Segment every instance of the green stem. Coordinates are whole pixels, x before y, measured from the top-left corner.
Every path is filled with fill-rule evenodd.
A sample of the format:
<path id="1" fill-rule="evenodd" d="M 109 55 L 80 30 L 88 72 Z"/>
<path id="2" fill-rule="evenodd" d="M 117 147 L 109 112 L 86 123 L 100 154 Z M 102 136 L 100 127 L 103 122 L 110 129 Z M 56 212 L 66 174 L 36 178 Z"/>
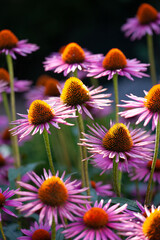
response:
<path id="1" fill-rule="evenodd" d="M 91 85 L 95 87 L 96 89 L 99 85 L 98 80 L 99 79 L 91 77 L 90 79 Z"/>
<path id="2" fill-rule="evenodd" d="M 150 202 L 151 186 L 154 172 L 156 164 L 158 154 L 159 146 L 159 138 L 160 130 L 160 126 L 159 115 L 158 118 L 158 123 L 156 129 L 156 133 L 155 148 L 154 155 L 152 163 L 150 175 L 147 188 L 146 196 L 145 201 L 145 205 L 149 205 L 150 203 Z"/>
<path id="3" fill-rule="evenodd" d="M 153 43 L 153 39 L 152 35 L 147 34 L 147 41 L 148 51 L 150 66 L 151 77 L 153 85 L 155 85 L 157 83 L 156 74 L 155 64 L 154 53 Z"/>
<path id="4" fill-rule="evenodd" d="M 73 76 L 77 78 L 78 76 L 78 70 L 77 67 L 73 74 Z"/>
<path id="5" fill-rule="evenodd" d="M 113 79 L 114 90 L 115 98 L 115 110 L 116 116 L 115 117 L 117 124 L 119 121 L 119 115 L 118 114 L 119 110 L 118 105 L 119 101 L 118 92 L 118 74 L 114 74 Z"/>
<path id="6" fill-rule="evenodd" d="M 87 187 L 88 188 L 87 193 L 88 196 L 90 196 L 89 180 L 88 171 L 88 160 L 82 160 L 87 158 L 87 152 L 85 147 L 84 146 L 80 146 L 80 151 L 81 167 L 82 183 L 82 185 L 83 187 Z M 77 123 L 79 131 L 79 137 L 80 139 L 84 137 L 83 136 L 82 131 L 84 134 L 84 127 L 82 115 L 78 112 L 78 109 L 77 112 Z"/>
<path id="7" fill-rule="evenodd" d="M 11 92 L 10 96 L 11 104 L 12 117 L 12 121 L 15 121 L 16 119 L 16 109 L 15 100 L 14 83 L 14 75 L 13 66 L 12 57 L 8 54 L 6 57 L 8 68 L 9 73 L 10 77 L 10 86 Z M 20 155 L 18 144 L 18 139 L 16 135 L 12 137 L 13 141 L 13 151 L 15 155 L 15 165 L 18 169 L 21 166 Z M 20 177 L 21 176 L 17 177 L 20 178 Z"/>
<path id="8" fill-rule="evenodd" d="M 63 134 L 61 129 L 59 130 L 58 131 L 58 135 L 61 147 L 62 150 L 63 148 L 63 153 L 62 151 L 63 155 L 64 161 L 67 167 L 69 173 L 70 171 L 71 173 L 71 163 L 68 153 L 66 144 L 66 140 L 64 134 Z"/>
<path id="9" fill-rule="evenodd" d="M 116 163 L 116 159 L 114 156 L 113 163 L 113 183 L 116 195 L 118 196 L 116 197 L 120 197 L 121 195 L 120 190 L 120 186 L 122 185 L 119 185 L 119 174 L 118 167 L 118 163 Z"/>
<path id="10" fill-rule="evenodd" d="M 11 122 L 11 117 L 9 105 L 7 96 L 6 92 L 2 92 L 2 94 L 3 102 L 6 114 L 8 118 L 8 121 Z"/>
<path id="11" fill-rule="evenodd" d="M 47 129 L 44 129 L 43 134 L 45 145 L 48 158 L 51 171 L 54 176 L 55 174 L 55 172 L 52 158 L 50 146 L 48 134 L 49 133 L 45 130 Z"/>
<path id="12" fill-rule="evenodd" d="M 52 240 L 56 240 L 56 225 L 55 220 L 53 215 L 52 225 L 51 230 L 52 230 L 51 239 Z"/>
<path id="13" fill-rule="evenodd" d="M 3 239 L 4 240 L 6 240 L 6 238 L 3 230 L 2 221 L 0 221 L 0 229 Z"/>

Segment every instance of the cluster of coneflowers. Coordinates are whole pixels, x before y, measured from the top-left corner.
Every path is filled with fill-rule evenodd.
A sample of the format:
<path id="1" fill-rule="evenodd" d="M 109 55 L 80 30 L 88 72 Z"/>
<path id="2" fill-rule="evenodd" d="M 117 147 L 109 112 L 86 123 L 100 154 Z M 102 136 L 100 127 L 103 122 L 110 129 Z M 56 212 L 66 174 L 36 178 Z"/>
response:
<path id="1" fill-rule="evenodd" d="M 0 117 L 0 142 L 11 147 L 11 155 L 5 155 L 2 150 L 0 154 L 0 179 L 2 187 L 0 191 L 0 226 L 1 238 L 4 240 L 8 239 L 7 231 L 11 223 L 5 214 L 18 218 L 19 230 L 21 226 L 21 216 L 25 217 L 30 226 L 21 229 L 21 235 L 16 238 L 22 240 L 53 240 L 57 239 L 112 240 L 128 239 L 135 240 L 160 240 L 160 206 L 154 206 L 153 197 L 156 187 L 152 186 L 153 182 L 160 183 L 160 162 L 158 158 L 160 123 L 159 115 L 160 109 L 160 86 L 157 81 L 154 63 L 152 33 L 160 34 L 160 15 L 156 9 L 145 2 L 138 9 L 136 17 L 129 19 L 122 29 L 127 37 L 131 36 L 131 40 L 140 39 L 146 35 L 148 40 L 149 64 L 143 63 L 136 59 L 128 59 L 120 49 L 114 48 L 108 51 L 106 55 L 100 54 L 93 54 L 74 42 L 62 47 L 59 51 L 53 53 L 45 59 L 44 66 L 45 71 L 51 71 L 64 74 L 64 82 L 55 79 L 47 74 L 40 76 L 32 90 L 30 80 L 15 80 L 12 59 L 16 60 L 16 55 L 26 56 L 40 48 L 34 44 L 29 44 L 27 40 L 20 40 L 9 30 L 0 30 L 0 54 L 6 54 L 8 71 L 0 67 L 0 100 L 4 105 L 7 117 Z M 74 124 L 79 134 L 78 143 L 80 160 L 77 164 L 77 170 L 80 178 L 76 179 L 74 174 L 69 175 L 65 172 L 61 173 L 53 159 L 49 134 L 53 137 L 51 129 L 56 128 L 58 132 L 63 124 L 72 129 Z M 49 163 L 49 169 L 43 169 L 42 176 L 33 171 L 21 176 L 21 155 L 19 149 L 20 144 L 31 139 L 34 134 L 42 134 Z M 137 78 L 150 77 L 146 72 L 149 65 L 151 69 L 151 78 L 154 86 L 148 91 L 144 91 L 144 98 L 129 94 L 129 100 L 122 100 L 123 104 L 119 104 L 118 89 L 118 76 L 133 80 Z M 121 191 L 121 181 L 125 189 L 125 184 L 122 173 L 128 173 L 130 180 L 138 182 L 142 180 L 147 183 L 147 189 L 145 197 L 141 202 L 134 202 L 138 211 L 131 209 L 130 202 Z M 15 92 L 25 92 L 26 104 L 28 108 L 27 114 L 17 114 L 21 117 L 16 120 Z M 88 170 L 88 162 L 92 164 L 94 169 L 100 172 L 99 180 L 101 180 L 101 175 L 110 174 L 113 180 L 113 185 L 102 181 L 96 182 Z M 109 99 L 111 95 L 104 87 L 99 85 L 98 78 L 105 77 L 109 80 L 113 80 L 115 104 Z M 17 189 L 9 189 L 8 173 L 14 168 L 17 173 L 16 179 Z M 110 125 L 102 125 L 96 121 L 99 116 L 106 116 L 111 110 L 111 105 L 114 112 L 110 120 Z M 152 126 L 150 130 L 136 126 L 143 121 L 145 128 L 152 119 Z M 91 87 L 86 86 L 83 82 L 84 77 L 91 80 Z M 66 147 L 63 141 L 59 141 L 63 152 Z M 91 189 L 94 189 L 98 200 L 94 200 Z M 69 163 L 70 154 L 63 160 Z M 134 117 L 135 124 L 128 122 Z M 57 235 L 60 229 L 63 236 Z M 119 107 L 124 107 L 123 111 L 119 111 Z M 34 222 L 29 219 L 34 216 Z M 87 127 L 83 122 L 88 121 Z M 64 133 L 65 142 L 67 138 Z M 10 96 L 10 103 L 7 101 Z M 156 129 L 156 133 L 152 132 Z"/>

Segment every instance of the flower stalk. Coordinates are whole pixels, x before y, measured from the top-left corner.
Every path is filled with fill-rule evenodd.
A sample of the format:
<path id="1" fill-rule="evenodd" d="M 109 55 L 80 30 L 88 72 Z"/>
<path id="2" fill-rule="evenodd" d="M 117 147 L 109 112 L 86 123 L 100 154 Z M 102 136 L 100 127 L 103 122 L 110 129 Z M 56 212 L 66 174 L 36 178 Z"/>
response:
<path id="1" fill-rule="evenodd" d="M 82 186 L 85 187 L 89 188 L 87 190 L 87 195 L 90 196 L 89 180 L 88 169 L 88 160 L 86 159 L 87 157 L 87 152 L 85 147 L 84 146 L 80 146 L 80 151 L 81 167 L 82 182 Z M 83 138 L 83 134 L 81 133 L 84 133 L 84 127 L 82 115 L 78 112 L 78 109 L 77 112 L 77 123 L 79 131 L 79 137 L 80 139 Z"/>
<path id="2" fill-rule="evenodd" d="M 10 96 L 11 104 L 11 108 L 12 118 L 11 116 L 12 121 L 15 121 L 16 119 L 16 107 L 15 100 L 14 83 L 14 75 L 13 66 L 12 57 L 8 54 L 6 57 L 8 67 L 8 71 L 10 76 L 10 86 L 11 92 Z M 18 139 L 16 135 L 12 137 L 13 141 L 13 150 L 15 157 L 15 164 L 16 168 L 19 168 L 21 165 L 20 154 L 18 144 Z M 19 177 L 20 179 L 20 176 Z"/>
<path id="3" fill-rule="evenodd" d="M 44 129 L 43 133 L 44 143 L 45 141 L 45 146 L 48 158 L 51 171 L 53 175 L 55 175 L 55 171 L 52 158 L 50 146 L 48 133 L 47 133 L 46 129 Z"/>
<path id="4" fill-rule="evenodd" d="M 153 39 L 152 35 L 147 34 L 147 41 L 148 51 L 150 66 L 151 77 L 153 85 L 155 85 L 157 83 L 156 74 L 155 64 L 154 55 L 153 40 Z"/>
<path id="5" fill-rule="evenodd" d="M 153 177 L 154 172 L 156 164 L 158 153 L 159 147 L 159 143 L 160 129 L 160 125 L 159 114 L 158 117 L 158 121 L 156 129 L 156 135 L 155 144 L 155 148 L 154 155 L 151 168 L 150 177 L 149 177 L 147 189 L 145 201 L 145 205 L 149 205 L 150 203 L 151 188 Z"/>
<path id="6" fill-rule="evenodd" d="M 4 240 L 6 240 L 6 237 L 3 230 L 2 221 L 0 221 L 0 229 L 3 239 Z"/>

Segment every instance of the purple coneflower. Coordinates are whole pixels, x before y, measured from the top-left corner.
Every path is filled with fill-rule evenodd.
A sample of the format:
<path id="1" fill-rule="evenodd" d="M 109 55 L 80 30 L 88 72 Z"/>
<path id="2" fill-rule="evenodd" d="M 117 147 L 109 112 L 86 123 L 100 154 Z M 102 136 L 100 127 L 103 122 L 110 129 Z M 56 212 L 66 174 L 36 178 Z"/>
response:
<path id="1" fill-rule="evenodd" d="M 9 185 L 8 178 L 8 170 L 12 167 L 14 167 L 14 158 L 10 156 L 5 156 L 4 154 L 0 153 L 0 181 L 1 185 Z"/>
<path id="2" fill-rule="evenodd" d="M 152 204 L 150 211 L 145 205 L 144 209 L 145 211 L 141 213 L 134 213 L 131 215 L 132 217 L 132 221 L 130 221 L 124 222 L 124 225 L 120 234 L 129 237 L 125 240 L 159 240 L 160 238 L 160 229 L 159 225 L 160 219 L 160 207 L 159 205 L 156 209 Z M 135 218 L 134 220 L 133 215 L 134 214 Z"/>
<path id="3" fill-rule="evenodd" d="M 89 156 L 94 158 L 92 161 L 95 166 L 103 170 L 102 174 L 109 169 L 113 168 L 113 159 L 116 158 L 116 163 L 119 162 L 118 166 L 120 170 L 125 170 L 129 171 L 128 167 L 132 166 L 136 167 L 137 163 L 150 160 L 152 156 L 152 152 L 154 149 L 154 140 L 155 136 L 151 136 L 150 133 L 145 131 L 141 129 L 135 129 L 133 130 L 129 128 L 129 124 L 126 125 L 122 123 L 118 123 L 114 124 L 111 123 L 111 127 L 108 131 L 104 126 L 100 126 L 97 124 L 92 127 L 88 126 L 90 130 L 88 135 L 85 133 L 83 134 L 85 138 L 81 139 L 82 145 L 87 147 L 89 152 L 93 155 Z"/>
<path id="4" fill-rule="evenodd" d="M 60 128 L 58 124 L 60 123 L 68 125 L 72 125 L 64 120 L 67 118 L 74 118 L 73 113 L 76 111 L 72 110 L 69 110 L 67 106 L 61 104 L 57 104 L 54 102 L 51 104 L 46 103 L 45 101 L 40 100 L 36 100 L 31 103 L 31 104 L 28 111 L 28 115 L 21 114 L 17 114 L 22 117 L 24 118 L 22 119 L 18 119 L 12 122 L 12 124 L 16 125 L 18 125 L 10 130 L 13 132 L 13 135 L 19 135 L 20 140 L 28 135 L 32 132 L 32 135 L 36 134 L 39 130 L 40 134 L 42 134 L 44 130 L 44 129 L 49 133 L 50 124 L 57 128 Z"/>
<path id="5" fill-rule="evenodd" d="M 47 75 L 43 74 L 45 75 L 41 75 L 37 80 L 36 84 L 29 92 L 25 94 L 25 97 L 27 101 L 27 105 L 30 105 L 33 101 L 38 99 L 39 100 L 44 100 L 48 98 L 48 97 L 59 96 L 60 96 L 60 92 L 59 90 L 61 87 L 61 85 L 59 81 L 54 78 L 50 77 L 52 76 Z"/>
<path id="6" fill-rule="evenodd" d="M 6 86 L 4 90 L 2 90 L 8 93 L 10 93 L 11 89 L 10 88 L 10 77 L 8 71 L 7 72 L 4 68 L 0 68 L 0 89 L 2 89 L 2 86 L 6 84 Z M 15 77 L 14 82 L 14 91 L 17 92 L 24 92 L 29 90 L 30 88 L 30 86 L 32 82 L 27 80 L 17 80 Z"/>
<path id="7" fill-rule="evenodd" d="M 112 190 L 111 191 L 112 187 L 111 184 L 105 184 L 105 185 L 101 182 L 103 181 L 96 182 L 92 180 L 90 181 L 91 183 L 91 187 L 96 191 L 97 195 L 102 196 L 102 197 L 113 196 L 114 194 Z"/>
<path id="8" fill-rule="evenodd" d="M 139 6 L 136 16 L 134 18 L 130 18 L 126 21 L 128 22 L 122 26 L 122 31 L 124 31 L 126 37 L 130 37 L 131 35 L 131 40 L 140 39 L 146 34 L 153 35 L 154 31 L 156 34 L 160 34 L 160 13 L 153 7 L 149 4 L 148 3 L 144 3 Z"/>
<path id="9" fill-rule="evenodd" d="M 103 88 L 100 86 L 97 88 L 93 89 L 93 87 L 87 88 L 85 84 L 79 79 L 75 77 L 71 77 L 65 81 L 64 87 L 60 96 L 60 98 L 51 98 L 47 101 L 52 102 L 56 100 L 61 103 L 65 104 L 73 109 L 77 109 L 80 114 L 83 112 L 91 118 L 93 119 L 93 118 L 89 110 L 89 107 L 94 108 L 103 109 L 104 106 L 109 106 L 112 101 L 108 99 L 105 99 L 111 96 L 111 94 L 100 94 L 103 92 L 107 90 L 108 89 Z"/>
<path id="10" fill-rule="evenodd" d="M 133 172 L 132 170 L 130 174 L 131 180 L 134 180 L 138 179 L 139 181 L 143 180 L 144 182 L 148 182 L 150 175 L 152 163 L 154 161 L 150 160 L 152 161 L 141 163 L 136 169 L 135 168 Z M 158 182 L 160 185 L 160 159 L 157 159 L 156 162 L 155 168 L 153 176 L 153 180 L 154 182 Z"/>
<path id="11" fill-rule="evenodd" d="M 65 48 L 60 52 L 54 53 L 49 57 L 47 57 L 45 62 L 44 63 L 45 71 L 52 70 L 57 73 L 59 73 L 64 72 L 64 76 L 68 75 L 70 72 L 74 72 L 77 70 L 78 70 L 82 71 L 87 69 L 93 63 L 98 62 L 101 56 L 101 54 L 97 54 L 93 55 L 89 52 L 83 49 L 76 43 L 72 42 L 65 46 Z"/>
<path id="12" fill-rule="evenodd" d="M 26 235 L 24 236 L 19 237 L 16 239 L 23 240 L 51 240 L 51 233 L 50 226 L 47 224 L 40 223 L 39 225 L 36 221 L 33 226 L 31 226 L 29 230 L 27 229 L 21 229 L 21 232 Z"/>
<path id="13" fill-rule="evenodd" d="M 136 59 L 127 59 L 125 55 L 122 52 L 122 51 L 116 48 L 113 48 L 107 53 L 105 57 L 101 57 L 101 61 L 100 61 L 96 64 L 92 64 L 91 68 L 90 68 L 86 71 L 90 72 L 86 75 L 89 77 L 99 78 L 101 77 L 108 76 L 108 80 L 112 79 L 115 74 L 126 77 L 127 78 L 131 80 L 135 80 L 131 77 L 134 76 L 140 78 L 142 78 L 144 76 L 148 77 L 149 75 L 142 73 L 147 70 L 147 66 L 149 66 L 149 64 L 145 64 L 141 63 Z"/>
<path id="14" fill-rule="evenodd" d="M 16 194 L 17 194 L 17 190 L 9 190 L 9 188 L 7 188 L 3 193 L 1 188 L 0 187 L 0 210 L 1 210 L 3 210 L 6 213 L 12 216 L 17 217 L 16 215 L 7 208 L 6 207 L 10 206 L 15 207 L 19 207 L 21 204 L 21 202 L 13 199 L 7 200 L 10 198 Z M 0 212 L 0 221 L 2 221 L 2 215 L 1 211 Z"/>
<path id="15" fill-rule="evenodd" d="M 21 211 L 25 211 L 27 216 L 31 215 L 40 209 L 39 220 L 40 224 L 44 219 L 49 223 L 50 227 L 54 216 L 56 224 L 59 216 L 64 225 L 64 218 L 66 218 L 73 222 L 75 214 L 82 209 L 77 204 L 84 204 L 88 203 L 87 196 L 81 195 L 79 194 L 87 190 L 84 188 L 78 189 L 79 184 L 76 180 L 71 182 L 70 177 L 64 180 L 65 173 L 64 172 L 60 178 L 58 171 L 54 177 L 49 170 L 48 175 L 45 169 L 44 171 L 44 177 L 40 178 L 37 174 L 33 172 L 29 174 L 30 180 L 37 186 L 33 186 L 30 184 L 22 182 L 18 182 L 20 186 L 30 191 L 18 191 L 18 193 L 24 197 L 19 198 L 19 201 L 25 202 L 30 201 L 18 208 Z"/>
<path id="16" fill-rule="evenodd" d="M 16 55 L 14 54 L 20 54 L 18 55 L 26 56 L 28 54 L 32 53 L 32 52 L 37 50 L 40 48 L 37 45 L 28 43 L 27 40 L 23 40 L 19 41 L 17 37 L 9 30 L 5 29 L 5 30 L 0 31 L 0 54 L 3 53 L 5 53 L 7 55 L 9 54 L 12 58 L 16 59 Z"/>
<path id="17" fill-rule="evenodd" d="M 67 239 L 70 238 L 77 240 L 79 239 L 92 240 L 96 239 L 97 240 L 102 240 L 100 239 L 107 240 L 118 240 L 122 239 L 113 231 L 116 230 L 121 230 L 121 227 L 123 227 L 123 223 L 121 221 L 124 219 L 126 219 L 127 215 L 122 212 L 127 208 L 127 204 L 122 205 L 124 206 L 119 207 L 119 203 L 114 205 L 110 207 L 111 201 L 110 199 L 104 206 L 104 202 L 102 199 L 99 203 L 96 201 L 93 207 L 87 203 L 86 207 L 82 206 L 81 210 L 82 211 L 77 214 L 79 216 L 75 218 L 74 223 L 68 224 L 66 230 L 64 230 L 65 236 Z"/>
<path id="18" fill-rule="evenodd" d="M 154 130 L 158 123 L 158 118 L 160 110 L 160 84 L 156 84 L 158 85 L 154 85 L 149 91 L 149 92 L 144 91 L 145 95 L 145 97 L 138 97 L 132 94 L 126 96 L 133 100 L 132 101 L 120 100 L 126 104 L 119 104 L 120 107 L 128 108 L 130 109 L 119 113 L 121 116 L 126 118 L 131 117 L 138 115 L 140 115 L 136 123 L 137 124 L 138 124 L 144 120 L 144 126 L 146 126 L 152 118 L 152 130 Z"/>

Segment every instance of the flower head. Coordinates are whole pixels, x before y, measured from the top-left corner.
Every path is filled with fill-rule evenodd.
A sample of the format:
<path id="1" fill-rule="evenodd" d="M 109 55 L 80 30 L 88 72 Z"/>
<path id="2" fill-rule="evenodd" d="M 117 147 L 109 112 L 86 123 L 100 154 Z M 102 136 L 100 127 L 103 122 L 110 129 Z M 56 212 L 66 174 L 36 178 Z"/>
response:
<path id="1" fill-rule="evenodd" d="M 159 205 L 156 209 L 152 204 L 150 211 L 145 205 L 144 210 L 145 210 L 143 213 L 133 213 L 132 215 L 134 214 L 135 218 L 136 219 L 132 218 L 132 220 L 133 221 L 129 221 L 125 223 L 124 222 L 123 232 L 119 233 L 126 236 L 128 236 L 127 240 L 140 240 L 138 239 L 145 240 L 159 240 L 160 238 L 160 207 Z"/>
<path id="2" fill-rule="evenodd" d="M 54 78 L 51 77 L 51 76 L 44 74 L 37 79 L 36 85 L 35 85 L 29 92 L 25 94 L 25 97 L 27 101 L 27 105 L 30 105 L 33 101 L 38 99 L 40 100 L 44 100 L 48 98 L 48 97 L 59 96 L 60 96 L 60 93 L 59 88 L 61 88 L 61 85 L 59 81 Z"/>
<path id="3" fill-rule="evenodd" d="M 13 199 L 10 200 L 9 198 L 10 198 L 16 194 L 17 194 L 17 190 L 9 190 L 9 188 L 7 188 L 3 193 L 1 188 L 0 187 L 0 210 L 1 210 L 2 210 L 6 213 L 12 216 L 17 217 L 17 216 L 6 207 L 10 206 L 17 207 L 21 205 L 21 202 Z M 2 220 L 2 216 L 1 211 L 0 211 L 0 221 Z"/>
<path id="4" fill-rule="evenodd" d="M 96 182 L 92 180 L 91 181 L 91 187 L 96 191 L 97 195 L 104 197 L 113 196 L 114 194 L 111 189 L 112 189 L 112 186 L 109 184 L 105 184 L 105 185 L 101 182 L 103 181 Z"/>
<path id="5" fill-rule="evenodd" d="M 31 226 L 29 230 L 27 229 L 21 229 L 22 233 L 26 235 L 24 236 L 19 237 L 16 239 L 23 240 L 51 240 L 51 233 L 50 226 L 47 224 L 42 224 L 44 223 L 38 224 L 36 221 L 33 226 Z"/>
<path id="6" fill-rule="evenodd" d="M 145 162 L 141 164 L 135 169 L 134 170 L 133 172 L 132 170 L 130 174 L 131 180 L 135 180 L 138 179 L 139 181 L 144 180 L 142 181 L 147 182 L 149 180 L 152 163 L 152 160 L 148 161 L 150 162 Z M 160 185 L 160 159 L 157 159 L 156 162 L 155 168 L 153 176 L 153 180 L 154 182 L 158 182 Z"/>
<path id="7" fill-rule="evenodd" d="M 9 156 L 6 156 L 2 153 L 0 153 L 0 181 L 1 185 L 9 185 L 8 178 L 8 170 L 12 167 L 14 167 L 14 161 L 13 157 Z"/>
<path id="8" fill-rule="evenodd" d="M 158 85 L 154 85 L 149 91 L 149 92 L 144 91 L 145 95 L 145 97 L 138 97 L 132 94 L 126 96 L 133 100 L 133 101 L 120 100 L 126 104 L 119 104 L 120 107 L 128 108 L 130 109 L 119 113 L 121 116 L 126 118 L 136 116 L 136 115 L 140 115 L 136 123 L 137 124 L 138 124 L 144 120 L 144 126 L 146 126 L 152 118 L 152 130 L 154 130 L 157 125 L 158 121 L 158 116 L 160 112 L 160 84 L 156 84 Z"/>
<path id="9" fill-rule="evenodd" d="M 126 21 L 128 22 L 122 26 L 122 31 L 125 32 L 125 36 L 128 37 L 132 36 L 131 37 L 131 40 L 140 39 L 146 34 L 153 35 L 153 33 L 159 34 L 160 32 L 160 13 L 153 7 L 149 4 L 147 3 L 143 3 L 138 8 L 136 16 L 134 18 L 130 18 Z"/>
<path id="10" fill-rule="evenodd" d="M 111 126 L 108 131 L 104 126 L 100 126 L 97 124 L 92 127 L 88 126 L 90 130 L 89 134 L 83 133 L 85 138 L 81 139 L 82 143 L 81 145 L 86 146 L 89 152 L 92 153 L 91 158 L 93 158 L 92 163 L 97 167 L 103 170 L 102 173 L 113 167 L 113 159 L 115 158 L 117 163 L 118 161 L 120 170 L 130 170 L 127 168 L 132 166 L 136 167 L 140 162 L 151 160 L 152 152 L 154 149 L 154 136 L 151 136 L 149 132 L 144 131 L 140 129 L 135 129 L 133 130 L 129 128 L 129 124 L 127 125 L 120 123 L 112 124 L 111 122 Z"/>
<path id="11" fill-rule="evenodd" d="M 87 188 L 78 189 L 79 184 L 76 180 L 71 182 L 70 177 L 64 180 L 65 173 L 64 172 L 60 178 L 58 172 L 54 177 L 49 170 L 48 174 L 44 169 L 44 177 L 40 178 L 37 174 L 33 172 L 29 174 L 30 180 L 37 186 L 33 186 L 30 184 L 22 182 L 18 182 L 21 186 L 30 191 L 20 191 L 17 193 L 23 196 L 18 200 L 24 202 L 29 201 L 29 203 L 22 205 L 19 209 L 26 212 L 26 216 L 28 216 L 39 210 L 40 210 L 39 220 L 40 224 L 44 218 L 51 226 L 53 217 L 53 215 L 57 224 L 59 216 L 61 220 L 64 224 L 64 217 L 72 221 L 74 219 L 74 215 L 80 210 L 79 204 L 85 204 L 89 201 L 86 200 L 87 196 L 82 195 L 78 194 L 87 190 Z"/>
<path id="12" fill-rule="evenodd" d="M 23 40 L 19 41 L 17 37 L 9 30 L 5 29 L 5 30 L 0 31 L 0 53 L 5 53 L 6 55 L 10 54 L 12 57 L 12 58 L 16 59 L 16 55 L 14 54 L 20 54 L 18 55 L 26 56 L 28 54 L 32 53 L 32 52 L 37 50 L 40 48 L 37 45 L 33 44 L 31 44 L 27 43 L 27 40 Z"/>
<path id="13" fill-rule="evenodd" d="M 0 87 L 1 91 L 0 92 L 2 92 L 3 84 L 5 87 L 3 91 L 8 92 L 6 93 L 10 93 L 11 89 L 10 88 L 10 77 L 8 71 L 7 72 L 4 68 L 0 68 Z M 17 78 L 15 78 L 14 81 L 14 91 L 17 92 L 24 92 L 29 90 L 30 88 L 30 86 L 32 82 L 27 80 L 17 80 Z"/>
<path id="14" fill-rule="evenodd" d="M 110 207 L 111 201 L 110 199 L 105 205 L 103 200 L 102 199 L 99 203 L 96 201 L 93 207 L 87 203 L 86 207 L 83 206 L 80 213 L 77 213 L 78 217 L 75 218 L 74 223 L 72 223 L 68 224 L 66 230 L 63 231 L 64 234 L 65 232 L 65 236 L 68 240 L 68 238 L 77 239 L 95 239 L 112 240 L 110 239 L 120 240 L 119 236 L 112 230 L 120 230 L 123 225 L 124 224 L 120 221 L 126 218 L 126 214 L 123 213 L 127 206 L 127 204 L 123 205 L 124 206 L 119 207 L 119 203 Z"/>
<path id="15" fill-rule="evenodd" d="M 108 106 L 111 101 L 112 100 L 106 99 L 112 94 L 100 94 L 105 91 L 107 89 L 103 89 L 100 85 L 98 88 L 93 89 L 93 87 L 89 88 L 79 79 L 74 77 L 69 77 L 71 78 L 67 79 L 65 83 L 61 93 L 60 98 L 56 98 L 57 101 L 67 105 L 68 106 L 73 109 L 78 109 L 79 112 L 82 113 L 82 111 L 86 114 L 91 118 L 93 118 L 89 110 L 88 111 L 89 107 L 97 108 L 100 109 L 104 107 L 104 106 Z M 56 99 L 54 98 L 50 98 L 49 102 L 51 102 Z"/>
<path id="16" fill-rule="evenodd" d="M 74 117 L 73 113 L 76 111 L 72 110 L 69 110 L 65 105 L 52 103 L 53 104 L 49 104 L 44 101 L 40 100 L 36 100 L 31 103 L 31 104 L 28 111 L 28 115 L 21 114 L 17 114 L 24 118 L 23 119 L 19 119 L 15 121 L 11 122 L 13 123 L 11 124 L 18 125 L 10 130 L 13 131 L 13 135 L 19 135 L 20 139 L 20 140 L 28 135 L 32 132 L 32 135 L 36 134 L 39 130 L 41 135 L 43 131 L 45 128 L 47 132 L 50 133 L 49 128 L 50 128 L 49 124 L 50 124 L 57 128 L 60 128 L 58 124 L 59 123 L 65 124 L 68 125 L 73 125 L 65 121 L 66 118 L 72 118 Z"/>
<path id="17" fill-rule="evenodd" d="M 86 71 L 90 72 L 86 75 L 89 77 L 99 78 L 101 77 L 108 76 L 108 80 L 112 79 L 115 74 L 117 74 L 121 76 L 125 76 L 127 78 L 131 80 L 133 80 L 132 76 L 139 77 L 137 78 L 141 78 L 144 76 L 150 76 L 144 73 L 144 71 L 146 71 L 149 64 L 145 64 L 141 63 L 136 59 L 127 59 L 125 55 L 122 52 L 122 51 L 116 48 L 112 48 L 106 55 L 106 56 L 101 58 L 101 62 L 100 60 L 97 64 L 92 64 L 91 68 L 90 68 Z"/>
<path id="18" fill-rule="evenodd" d="M 46 62 L 45 60 L 44 65 L 46 71 L 51 70 L 52 70 L 57 73 L 59 73 L 64 72 L 64 76 L 68 75 L 71 72 L 75 72 L 76 69 L 81 71 L 87 69 L 92 63 L 97 62 L 98 62 L 101 56 L 101 54 L 97 54 L 93 55 L 89 52 L 83 49 L 76 43 L 72 42 L 73 43 L 70 43 L 63 48 L 63 51 L 57 53 L 53 53 L 50 57 L 46 58 Z"/>

